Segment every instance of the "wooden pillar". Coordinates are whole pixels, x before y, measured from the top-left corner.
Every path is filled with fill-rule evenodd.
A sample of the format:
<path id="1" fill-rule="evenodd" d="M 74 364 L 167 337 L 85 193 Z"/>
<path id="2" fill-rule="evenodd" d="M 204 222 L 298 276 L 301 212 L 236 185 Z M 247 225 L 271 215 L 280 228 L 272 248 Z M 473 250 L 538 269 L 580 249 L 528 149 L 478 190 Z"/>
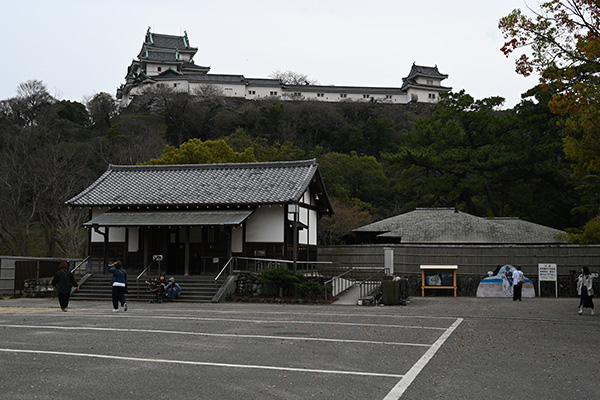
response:
<path id="1" fill-rule="evenodd" d="M 189 275 L 190 261 L 190 227 L 186 225 L 185 230 L 185 248 L 184 253 L 185 251 L 184 260 L 185 258 L 184 265 L 184 275 L 187 276 Z"/>

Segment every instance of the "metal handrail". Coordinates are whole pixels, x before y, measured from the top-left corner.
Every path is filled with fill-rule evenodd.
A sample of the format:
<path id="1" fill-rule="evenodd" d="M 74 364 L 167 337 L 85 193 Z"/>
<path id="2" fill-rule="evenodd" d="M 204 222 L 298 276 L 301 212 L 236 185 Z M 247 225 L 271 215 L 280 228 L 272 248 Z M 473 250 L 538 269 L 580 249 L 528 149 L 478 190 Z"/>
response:
<path id="1" fill-rule="evenodd" d="M 147 273 L 147 272 L 150 268 L 156 261 L 156 259 L 153 259 L 151 263 L 136 277 L 136 284 L 137 298 L 139 299 L 140 297 L 139 280 L 143 275 Z"/>
<path id="2" fill-rule="evenodd" d="M 71 273 L 75 273 L 75 271 L 79 269 L 82 265 L 88 261 L 91 256 L 89 256 L 84 259 L 77 265 L 71 270 L 70 271 Z"/>
<path id="3" fill-rule="evenodd" d="M 360 298 L 361 300 L 371 293 L 374 289 L 382 284 L 383 280 L 387 277 L 385 269 L 381 269 L 359 283 L 360 293 Z"/>
<path id="4" fill-rule="evenodd" d="M 295 263 L 291 260 L 279 259 L 259 258 L 253 257 L 231 257 L 236 260 L 256 261 L 262 264 L 258 267 L 261 269 L 267 269 L 283 264 L 285 264 L 288 268 Z M 306 265 L 318 266 L 320 264 L 326 264 L 330 265 L 334 262 L 326 261 L 296 261 L 295 264 Z M 314 267 L 312 268 L 301 268 L 301 271 L 307 272 L 311 271 L 315 272 L 318 268 Z M 267 265 L 263 267 L 262 263 L 267 263 Z M 259 272 L 255 266 L 254 271 Z"/>
<path id="5" fill-rule="evenodd" d="M 230 257 L 230 258 L 219 273 L 217 275 L 214 279 L 215 282 L 217 282 L 220 277 L 225 271 L 234 258 L 235 257 Z"/>
<path id="6" fill-rule="evenodd" d="M 344 280 L 342 279 L 344 276 L 355 270 L 355 268 L 351 268 L 345 272 L 324 282 L 324 286 L 331 284 L 332 290 L 332 296 L 337 296 L 338 294 L 343 292 L 349 288 L 355 285 L 356 282 L 354 280 L 351 285 L 348 279 Z"/>

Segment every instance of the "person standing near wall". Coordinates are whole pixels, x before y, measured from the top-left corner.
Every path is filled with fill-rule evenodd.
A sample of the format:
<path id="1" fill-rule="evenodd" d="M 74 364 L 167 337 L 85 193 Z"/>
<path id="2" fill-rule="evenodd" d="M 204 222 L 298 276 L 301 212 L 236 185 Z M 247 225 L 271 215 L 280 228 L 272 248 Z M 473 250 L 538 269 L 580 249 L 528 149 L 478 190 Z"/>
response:
<path id="1" fill-rule="evenodd" d="M 520 266 L 515 266 L 516 270 L 514 271 L 512 276 L 513 284 L 513 301 L 522 301 L 522 289 L 524 281 L 524 275 L 522 271 Z"/>
<path id="2" fill-rule="evenodd" d="M 580 301 L 578 314 L 581 315 L 583 314 L 583 308 L 591 308 L 591 314 L 594 315 L 594 305 L 592 300 L 593 292 L 593 279 L 591 275 L 588 267 L 581 267 L 581 273 L 578 278 L 577 285 L 577 292 L 580 297 Z"/>
<path id="3" fill-rule="evenodd" d="M 125 270 L 121 261 L 117 259 L 117 261 L 109 265 L 107 270 L 113 275 L 111 280 L 112 292 L 113 312 L 118 312 L 120 302 L 123 307 L 123 311 L 127 311 L 128 307 L 127 306 L 125 295 L 126 293 L 128 280 L 127 279 L 127 274 Z"/>
<path id="4" fill-rule="evenodd" d="M 72 288 L 75 287 L 79 290 L 79 286 L 72 273 L 69 271 L 67 262 L 63 261 L 59 264 L 59 269 L 55 274 L 51 283 L 55 290 L 58 294 L 58 299 L 60 307 L 63 312 L 67 312 L 68 305 Z"/>

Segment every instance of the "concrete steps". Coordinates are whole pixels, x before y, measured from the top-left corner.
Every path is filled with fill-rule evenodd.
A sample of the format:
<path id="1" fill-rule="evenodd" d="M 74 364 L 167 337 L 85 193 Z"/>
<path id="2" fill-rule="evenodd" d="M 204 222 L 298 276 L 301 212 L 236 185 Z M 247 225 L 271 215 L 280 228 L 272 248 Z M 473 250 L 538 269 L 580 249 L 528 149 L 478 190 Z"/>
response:
<path id="1" fill-rule="evenodd" d="M 215 285 L 214 276 L 207 276 L 199 275 L 197 276 L 175 276 L 176 281 L 182 288 L 182 296 L 175 301 L 180 302 L 210 302 L 222 284 L 225 280 L 225 278 L 220 279 Z M 71 300 L 99 300 L 110 301 L 112 297 L 111 278 L 111 274 L 97 274 L 91 276 L 80 286 L 80 290 L 73 293 Z M 153 299 L 153 296 L 144 280 L 140 279 L 138 288 L 135 280 L 130 280 L 128 287 L 127 301 L 144 301 L 148 302 Z"/>

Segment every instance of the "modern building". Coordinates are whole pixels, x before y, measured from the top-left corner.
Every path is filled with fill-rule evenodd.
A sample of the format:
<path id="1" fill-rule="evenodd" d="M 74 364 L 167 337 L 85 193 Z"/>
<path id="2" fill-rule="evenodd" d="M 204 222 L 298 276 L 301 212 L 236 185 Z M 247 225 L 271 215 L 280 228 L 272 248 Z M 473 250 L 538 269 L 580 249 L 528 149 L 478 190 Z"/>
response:
<path id="1" fill-rule="evenodd" d="M 198 49 L 191 46 L 187 34 L 177 36 L 154 33 L 148 28 L 141 50 L 128 68 L 125 83 L 116 91 L 121 107 L 127 107 L 135 97 L 152 88 L 163 88 L 192 94 L 211 95 L 249 99 L 313 100 L 330 102 L 351 101 L 373 101 L 397 104 L 405 104 L 411 102 L 420 102 L 437 103 L 440 93 L 448 92 L 452 89 L 441 84 L 448 76 L 439 72 L 437 66 L 432 67 L 413 64 L 409 73 L 400 87 L 370 87 L 323 85 L 287 85 L 278 79 L 260 78 L 247 78 L 243 75 L 210 74 L 210 67 L 196 65 L 193 59 Z"/>
<path id="2" fill-rule="evenodd" d="M 129 270 L 139 271 L 148 266 L 156 255 L 162 255 L 163 268 L 168 274 L 191 275 L 218 272 L 232 256 L 286 260 L 315 260 L 317 252 L 317 222 L 322 215 L 331 215 L 333 211 L 316 160 L 235 164 L 140 166 L 121 166 L 111 165 L 101 177 L 78 195 L 67 201 L 69 206 L 88 208 L 89 220 L 84 224 L 89 230 L 90 267 L 97 272 L 108 261 L 122 259 Z"/>

